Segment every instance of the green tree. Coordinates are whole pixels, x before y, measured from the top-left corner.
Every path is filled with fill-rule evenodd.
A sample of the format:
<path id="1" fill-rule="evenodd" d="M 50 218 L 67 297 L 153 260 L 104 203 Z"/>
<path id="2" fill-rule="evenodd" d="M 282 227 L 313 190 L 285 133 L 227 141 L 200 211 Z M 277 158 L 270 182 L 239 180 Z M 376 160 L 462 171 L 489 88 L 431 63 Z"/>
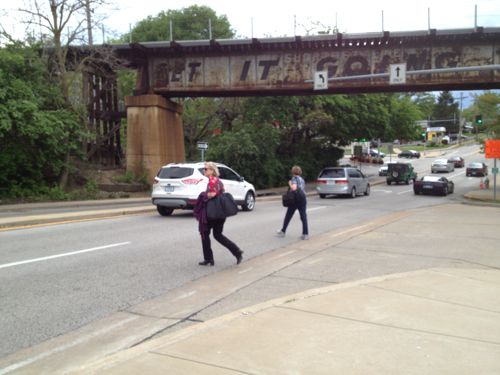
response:
<path id="1" fill-rule="evenodd" d="M 459 116 L 459 104 L 455 102 L 455 100 L 452 95 L 449 91 L 443 91 L 438 98 L 436 103 L 433 109 L 432 118 L 435 122 L 434 121 L 432 126 L 445 127 L 448 133 L 459 133 L 459 126 L 458 122 Z"/>
<path id="2" fill-rule="evenodd" d="M 412 93 L 412 99 L 414 103 L 418 108 L 422 115 L 422 119 L 428 119 L 432 117 L 435 104 L 436 104 L 436 96 L 432 93 L 422 92 L 424 93 Z"/>
<path id="3" fill-rule="evenodd" d="M 464 111 L 464 116 L 468 121 L 472 122 L 475 127 L 475 115 L 481 115 L 483 120 L 483 129 L 478 129 L 479 131 L 484 130 L 488 132 L 492 138 L 496 139 L 500 138 L 500 94 L 491 91 L 487 91 L 481 94 L 474 95 L 474 101 L 471 107 Z"/>
<path id="4" fill-rule="evenodd" d="M 47 65 L 39 56 L 36 50 L 17 44 L 0 49 L 0 198 L 11 197 L 23 197 L 55 185 L 65 168 L 66 156 L 69 152 L 78 148 L 78 140 L 70 137 L 78 127 L 78 117 L 70 110 L 66 109 L 64 96 L 59 86 L 55 85 L 48 73 Z"/>
<path id="5" fill-rule="evenodd" d="M 131 40 L 134 42 L 159 41 L 170 40 L 170 22 L 172 22 L 172 39 L 177 40 L 191 40 L 210 39 L 209 21 L 211 23 L 212 37 L 214 39 L 234 38 L 234 33 L 226 16 L 222 15 L 218 16 L 214 10 L 206 6 L 193 5 L 179 10 L 172 10 L 162 11 L 155 16 L 149 16 L 145 19 L 137 23 L 132 30 L 132 35 L 126 34 L 122 37 L 122 41 L 127 42 Z"/>

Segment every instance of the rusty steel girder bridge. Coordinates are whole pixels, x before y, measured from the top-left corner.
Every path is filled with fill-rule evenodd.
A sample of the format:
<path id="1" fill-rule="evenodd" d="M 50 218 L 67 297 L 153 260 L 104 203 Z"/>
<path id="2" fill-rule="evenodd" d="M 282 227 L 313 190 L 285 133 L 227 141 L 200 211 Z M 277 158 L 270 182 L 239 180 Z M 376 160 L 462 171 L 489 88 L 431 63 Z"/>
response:
<path id="1" fill-rule="evenodd" d="M 167 97 L 292 95 L 410 91 L 493 89 L 500 87 L 500 28 L 479 28 L 454 30 L 434 30 L 407 32 L 385 32 L 361 34 L 341 34 L 313 36 L 257 39 L 151 42 L 112 46 L 116 53 L 130 62 L 139 72 L 135 94 L 155 94 Z M 405 85 L 390 85 L 388 75 L 390 65 L 405 63 L 408 76 Z M 315 71 L 328 71 L 329 84 L 326 91 L 314 92 L 312 82 Z"/>
<path id="2" fill-rule="evenodd" d="M 300 95 L 457 90 L 500 89 L 500 28 L 479 28 L 474 29 L 434 30 L 407 32 L 384 32 L 360 34 L 343 34 L 259 39 L 150 42 L 103 46 L 108 49 L 129 68 L 138 70 L 134 95 L 125 98 L 127 121 L 127 169 L 138 175 L 146 172 L 152 180 L 160 166 L 168 162 L 184 161 L 184 141 L 182 125 L 182 106 L 169 99 L 177 97 L 199 97 Z M 117 113 L 116 102 L 108 99 L 106 108 L 97 107 L 95 103 L 107 97 L 102 84 L 92 91 L 101 98 L 87 98 L 94 108 L 92 121 L 99 124 L 104 113 Z M 394 64 L 403 64 L 406 71 L 404 83 L 391 84 L 390 72 Z M 329 84 L 323 90 L 315 90 L 313 81 L 317 72 L 322 72 Z M 112 135 L 102 134 L 99 139 L 112 141 Z M 112 124 L 108 128 L 116 135 L 117 127 Z M 81 46 L 76 54 L 87 53 Z M 90 86 L 99 80 L 93 75 Z"/>

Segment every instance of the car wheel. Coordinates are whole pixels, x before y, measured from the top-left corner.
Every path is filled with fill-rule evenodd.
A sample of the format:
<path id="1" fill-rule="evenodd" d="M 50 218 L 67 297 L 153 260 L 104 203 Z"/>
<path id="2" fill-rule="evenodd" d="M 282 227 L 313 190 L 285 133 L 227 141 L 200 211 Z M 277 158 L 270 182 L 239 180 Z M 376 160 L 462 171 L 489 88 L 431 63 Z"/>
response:
<path id="1" fill-rule="evenodd" d="M 409 179 L 406 179 L 405 181 L 406 185 L 409 185 Z"/>
<path id="2" fill-rule="evenodd" d="M 443 190 L 442 194 L 443 196 L 447 196 L 448 194 L 448 187 L 444 187 Z"/>
<path id="3" fill-rule="evenodd" d="M 255 205 L 255 197 L 253 193 L 248 191 L 245 197 L 245 202 L 242 206 L 242 210 L 245 211 L 251 211 L 254 209 Z"/>
<path id="4" fill-rule="evenodd" d="M 391 185 L 392 181 L 388 180 L 386 181 L 387 183 L 387 185 Z"/>
<path id="5" fill-rule="evenodd" d="M 351 191 L 350 196 L 351 198 L 355 198 L 356 196 L 356 189 L 354 186 Z"/>
<path id="6" fill-rule="evenodd" d="M 157 204 L 157 209 L 158 213 L 162 216 L 170 216 L 173 212 L 174 209 L 173 208 L 165 207 L 158 205 Z"/>
<path id="7" fill-rule="evenodd" d="M 414 190 L 414 195 L 419 195 L 419 192 L 416 190 Z"/>
<path id="8" fill-rule="evenodd" d="M 367 184 L 366 191 L 364 193 L 365 196 L 369 196 L 370 194 L 370 189 L 371 189 L 369 184 Z"/>
<path id="9" fill-rule="evenodd" d="M 319 194 L 319 196 L 321 199 L 325 199 L 326 198 L 326 194 Z"/>

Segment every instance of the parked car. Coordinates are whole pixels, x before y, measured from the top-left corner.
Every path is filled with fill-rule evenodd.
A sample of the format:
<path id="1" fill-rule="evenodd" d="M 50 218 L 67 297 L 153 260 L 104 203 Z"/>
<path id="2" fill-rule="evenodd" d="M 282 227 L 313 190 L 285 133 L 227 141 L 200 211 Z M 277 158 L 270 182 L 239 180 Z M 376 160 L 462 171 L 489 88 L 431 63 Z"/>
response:
<path id="1" fill-rule="evenodd" d="M 381 176 L 387 176 L 388 170 L 388 164 L 385 164 L 379 168 L 378 175 Z"/>
<path id="2" fill-rule="evenodd" d="M 448 162 L 452 162 L 453 163 L 455 168 L 460 168 L 464 167 L 465 163 L 464 159 L 462 157 L 458 156 L 453 156 L 455 157 L 450 157 L 448 160 Z"/>
<path id="3" fill-rule="evenodd" d="M 154 180 L 152 191 L 152 202 L 157 208 L 158 213 L 163 216 L 167 216 L 171 215 L 174 209 L 191 209 L 193 208 L 200 193 L 206 190 L 208 180 L 204 175 L 204 162 L 197 162 L 195 163 L 174 163 L 163 166 L 159 171 Z M 256 193 L 254 186 L 233 170 L 225 165 L 217 163 L 220 174 L 220 178 L 224 185 L 225 191 L 231 194 L 237 204 L 241 206 L 244 211 L 250 211 L 254 209 Z"/>
<path id="4" fill-rule="evenodd" d="M 414 193 L 415 195 L 422 194 L 437 194 L 445 196 L 454 192 L 454 183 L 446 178 L 441 176 L 423 176 L 422 178 L 415 181 L 413 187 Z"/>
<path id="5" fill-rule="evenodd" d="M 432 162 L 431 167 L 431 171 L 432 173 L 443 172 L 450 172 L 454 171 L 454 163 L 446 159 L 437 159 Z"/>
<path id="6" fill-rule="evenodd" d="M 414 171 L 413 166 L 409 163 L 388 163 L 388 169 L 386 181 L 389 186 L 393 182 L 395 183 L 404 182 L 408 185 L 410 180 L 415 181 L 417 177 L 417 173 Z"/>
<path id="7" fill-rule="evenodd" d="M 353 198 L 362 193 L 365 195 L 370 195 L 370 185 L 368 179 L 359 169 L 355 168 L 329 167 L 323 169 L 320 173 L 316 182 L 316 189 L 319 194 L 320 198 L 326 198 L 327 195 L 347 195 Z"/>
<path id="8" fill-rule="evenodd" d="M 488 174 L 488 168 L 485 163 L 479 162 L 472 162 L 474 163 L 469 163 L 466 168 L 466 176 L 477 176 L 486 177 Z"/>
<path id="9" fill-rule="evenodd" d="M 420 152 L 413 150 L 405 150 L 398 154 L 398 157 L 401 158 L 420 158 Z"/>
<path id="10" fill-rule="evenodd" d="M 385 157 L 385 155 L 384 153 L 379 151 L 378 149 L 370 149 L 369 154 L 371 155 L 369 156 L 376 157 L 381 157 L 381 158 Z"/>

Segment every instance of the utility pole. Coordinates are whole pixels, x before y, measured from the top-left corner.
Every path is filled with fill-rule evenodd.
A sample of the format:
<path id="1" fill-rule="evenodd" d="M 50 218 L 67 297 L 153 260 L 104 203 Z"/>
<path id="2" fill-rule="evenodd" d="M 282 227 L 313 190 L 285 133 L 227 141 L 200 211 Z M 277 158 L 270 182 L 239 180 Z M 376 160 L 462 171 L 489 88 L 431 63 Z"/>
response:
<path id="1" fill-rule="evenodd" d="M 89 46 L 93 46 L 92 27 L 91 13 L 90 4 L 90 0 L 85 0 L 86 15 L 87 21 L 88 38 L 88 42 Z"/>

